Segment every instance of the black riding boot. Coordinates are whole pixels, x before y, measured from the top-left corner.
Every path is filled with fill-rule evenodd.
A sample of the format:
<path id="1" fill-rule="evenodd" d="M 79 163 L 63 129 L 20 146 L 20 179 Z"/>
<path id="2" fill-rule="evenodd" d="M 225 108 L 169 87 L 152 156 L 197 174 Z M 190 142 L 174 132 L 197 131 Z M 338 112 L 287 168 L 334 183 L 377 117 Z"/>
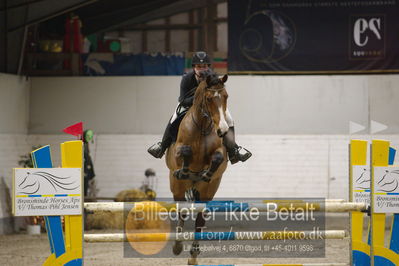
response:
<path id="1" fill-rule="evenodd" d="M 161 142 L 159 142 L 151 146 L 148 150 L 149 153 L 156 158 L 162 158 L 166 150 L 170 145 L 172 141 L 172 137 L 170 131 L 171 125 L 169 122 L 166 128 Z"/>
<path id="2" fill-rule="evenodd" d="M 252 156 L 252 153 L 246 149 L 241 147 L 236 144 L 235 140 L 235 136 L 234 127 L 230 127 L 228 131 L 223 138 L 223 143 L 225 146 L 227 150 L 231 164 L 235 164 L 239 161 L 244 162 Z"/>

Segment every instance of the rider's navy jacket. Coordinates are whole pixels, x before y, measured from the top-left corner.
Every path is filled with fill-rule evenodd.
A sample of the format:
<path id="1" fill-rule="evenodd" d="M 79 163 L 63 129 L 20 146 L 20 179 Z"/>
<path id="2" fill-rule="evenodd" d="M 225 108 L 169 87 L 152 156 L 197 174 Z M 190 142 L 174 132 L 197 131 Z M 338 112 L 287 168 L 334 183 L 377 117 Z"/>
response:
<path id="1" fill-rule="evenodd" d="M 198 85 L 198 82 L 195 76 L 194 70 L 190 70 L 190 71 L 184 74 L 181 81 L 180 88 L 180 95 L 178 101 L 185 107 L 191 107 L 193 103 L 194 97 L 195 89 Z"/>

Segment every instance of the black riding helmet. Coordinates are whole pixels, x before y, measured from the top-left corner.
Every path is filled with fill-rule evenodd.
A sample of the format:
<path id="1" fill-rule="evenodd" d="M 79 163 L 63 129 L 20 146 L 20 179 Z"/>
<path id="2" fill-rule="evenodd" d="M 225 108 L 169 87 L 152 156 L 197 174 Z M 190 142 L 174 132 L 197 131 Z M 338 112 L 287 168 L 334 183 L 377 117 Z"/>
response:
<path id="1" fill-rule="evenodd" d="M 192 66 L 196 65 L 197 64 L 206 64 L 211 65 L 212 63 L 210 58 L 206 52 L 202 51 L 198 51 L 193 54 L 192 61 Z"/>

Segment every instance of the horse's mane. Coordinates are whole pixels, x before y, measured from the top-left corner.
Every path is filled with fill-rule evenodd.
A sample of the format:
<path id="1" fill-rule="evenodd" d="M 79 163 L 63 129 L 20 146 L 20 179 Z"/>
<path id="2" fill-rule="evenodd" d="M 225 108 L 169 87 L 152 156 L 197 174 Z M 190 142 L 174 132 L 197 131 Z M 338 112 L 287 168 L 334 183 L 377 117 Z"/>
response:
<path id="1" fill-rule="evenodd" d="M 217 85 L 220 83 L 222 83 L 219 78 L 217 73 L 211 70 L 209 70 L 201 72 L 200 79 L 201 81 L 197 88 L 195 92 L 193 105 L 196 106 L 200 106 L 202 102 L 204 97 L 203 97 L 207 87 L 209 84 L 209 87 Z M 209 83 L 208 85 L 206 81 L 209 77 Z"/>

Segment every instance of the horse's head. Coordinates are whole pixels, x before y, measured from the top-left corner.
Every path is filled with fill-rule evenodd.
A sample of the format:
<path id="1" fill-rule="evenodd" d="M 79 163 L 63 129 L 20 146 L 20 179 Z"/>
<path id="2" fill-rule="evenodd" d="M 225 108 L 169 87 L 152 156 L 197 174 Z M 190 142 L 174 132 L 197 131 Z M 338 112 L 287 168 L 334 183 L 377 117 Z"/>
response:
<path id="1" fill-rule="evenodd" d="M 207 73 L 200 85 L 202 88 L 203 97 L 202 100 L 202 104 L 216 127 L 217 133 L 219 137 L 224 136 L 227 132 L 229 127 L 226 121 L 226 115 L 227 101 L 228 95 L 226 90 L 224 84 L 229 76 L 225 75 L 221 78 L 218 77 L 217 74 L 212 72 L 213 73 Z"/>

